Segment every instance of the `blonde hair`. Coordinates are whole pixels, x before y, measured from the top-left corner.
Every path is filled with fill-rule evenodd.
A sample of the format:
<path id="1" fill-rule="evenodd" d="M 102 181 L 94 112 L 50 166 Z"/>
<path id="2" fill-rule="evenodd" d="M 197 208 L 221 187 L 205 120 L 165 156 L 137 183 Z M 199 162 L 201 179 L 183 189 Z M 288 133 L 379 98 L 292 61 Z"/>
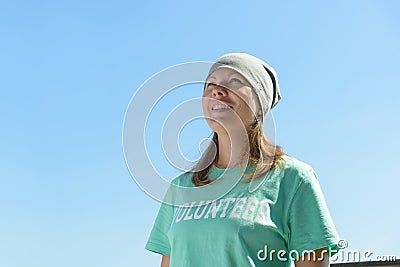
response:
<path id="1" fill-rule="evenodd" d="M 244 174 L 246 183 L 251 181 L 251 180 L 262 176 L 283 162 L 283 157 L 285 154 L 280 146 L 276 146 L 270 143 L 265 135 L 264 135 L 261 121 L 256 120 L 252 126 L 247 131 L 249 142 L 250 150 L 248 155 L 243 155 L 243 159 L 248 157 L 248 164 L 256 166 L 255 172 L 248 174 Z M 212 182 L 208 177 L 209 170 L 217 158 L 218 156 L 218 135 L 214 132 L 212 139 L 217 148 L 217 152 L 215 155 L 213 144 L 211 144 L 206 150 L 203 155 L 192 170 L 193 174 L 192 179 L 193 185 L 200 186 L 208 184 Z M 201 171 L 194 171 L 199 170 Z"/>

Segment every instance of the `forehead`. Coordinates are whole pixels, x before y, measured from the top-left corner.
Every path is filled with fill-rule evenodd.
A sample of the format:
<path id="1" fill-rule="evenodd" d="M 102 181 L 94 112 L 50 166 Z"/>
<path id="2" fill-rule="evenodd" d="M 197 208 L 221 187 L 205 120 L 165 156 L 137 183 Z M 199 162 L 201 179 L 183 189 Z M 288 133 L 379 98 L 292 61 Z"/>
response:
<path id="1" fill-rule="evenodd" d="M 232 76 L 239 77 L 245 80 L 246 80 L 241 74 L 234 70 L 225 67 L 221 67 L 216 70 L 212 72 L 208 78 L 209 79 L 219 79 L 228 78 Z"/>

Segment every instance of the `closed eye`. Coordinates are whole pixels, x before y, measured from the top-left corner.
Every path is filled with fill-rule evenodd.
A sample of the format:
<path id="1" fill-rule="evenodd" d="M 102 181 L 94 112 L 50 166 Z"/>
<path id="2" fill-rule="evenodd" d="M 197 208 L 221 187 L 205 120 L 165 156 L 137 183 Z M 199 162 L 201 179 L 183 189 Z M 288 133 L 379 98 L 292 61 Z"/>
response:
<path id="1" fill-rule="evenodd" d="M 237 78 L 234 78 L 229 81 L 231 82 L 237 82 L 242 83 L 242 81 L 241 80 Z"/>
<path id="2" fill-rule="evenodd" d="M 212 82 L 207 82 L 205 85 L 205 89 L 208 89 L 211 85 L 211 87 L 216 86 L 216 84 Z"/>

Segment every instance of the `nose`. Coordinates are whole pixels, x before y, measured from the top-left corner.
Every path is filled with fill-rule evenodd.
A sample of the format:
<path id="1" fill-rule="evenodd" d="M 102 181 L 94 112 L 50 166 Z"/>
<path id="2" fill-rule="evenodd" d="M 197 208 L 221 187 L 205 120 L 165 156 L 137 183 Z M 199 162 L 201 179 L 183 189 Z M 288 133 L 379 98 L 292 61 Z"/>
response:
<path id="1" fill-rule="evenodd" d="M 215 85 L 212 90 L 212 95 L 215 96 L 225 96 L 229 93 L 227 93 L 227 88 L 226 88 L 223 86 L 219 85 Z"/>

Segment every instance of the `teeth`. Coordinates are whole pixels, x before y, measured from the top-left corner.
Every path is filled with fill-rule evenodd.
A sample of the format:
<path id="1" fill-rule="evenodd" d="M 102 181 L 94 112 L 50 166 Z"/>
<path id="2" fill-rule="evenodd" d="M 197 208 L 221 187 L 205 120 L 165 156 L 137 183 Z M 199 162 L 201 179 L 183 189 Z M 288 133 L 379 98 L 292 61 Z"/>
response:
<path id="1" fill-rule="evenodd" d="M 212 110 L 214 110 L 226 109 L 230 108 L 226 105 L 219 104 L 214 106 L 213 105 Z"/>

